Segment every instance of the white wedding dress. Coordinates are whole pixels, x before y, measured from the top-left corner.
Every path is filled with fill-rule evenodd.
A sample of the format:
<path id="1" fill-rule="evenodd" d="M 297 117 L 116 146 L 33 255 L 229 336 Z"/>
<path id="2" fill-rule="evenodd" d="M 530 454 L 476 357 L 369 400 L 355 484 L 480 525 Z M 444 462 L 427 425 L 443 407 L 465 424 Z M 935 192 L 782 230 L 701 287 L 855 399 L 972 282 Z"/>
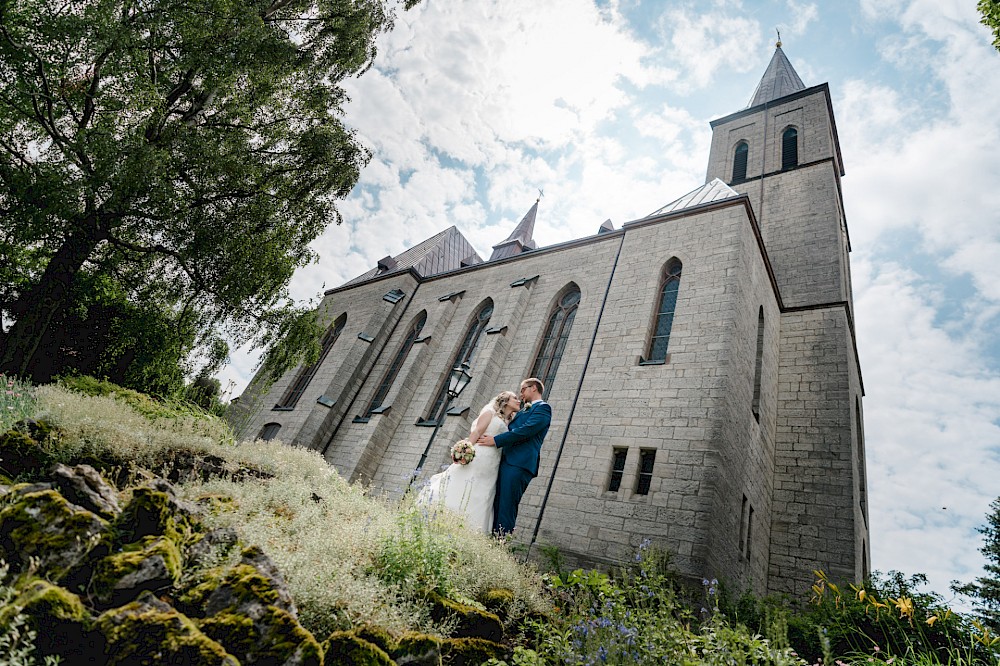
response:
<path id="1" fill-rule="evenodd" d="M 464 515 L 466 527 L 486 534 L 492 532 L 493 509 L 500 458 L 500 452 L 496 447 L 476 445 L 474 459 L 466 465 L 453 463 L 444 471 L 431 477 L 418 495 L 417 505 L 424 507 L 444 506 L 451 511 Z M 493 416 L 484 434 L 492 436 L 509 430 L 506 424 L 488 404 L 479 414 L 490 412 Z"/>

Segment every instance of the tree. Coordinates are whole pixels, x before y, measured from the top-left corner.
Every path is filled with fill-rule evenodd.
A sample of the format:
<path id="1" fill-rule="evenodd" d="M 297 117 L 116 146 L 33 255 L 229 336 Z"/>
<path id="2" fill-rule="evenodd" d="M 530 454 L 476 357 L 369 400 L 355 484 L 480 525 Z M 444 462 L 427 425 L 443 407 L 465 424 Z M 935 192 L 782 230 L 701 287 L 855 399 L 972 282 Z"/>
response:
<path id="1" fill-rule="evenodd" d="M 377 0 L 0 0 L 0 255 L 0 371 L 30 376 L 59 336 L 54 323 L 67 322 L 82 302 L 98 300 L 85 290 L 88 283 L 112 284 L 136 313 L 144 309 L 174 323 L 178 348 L 191 332 L 195 337 L 186 349 L 210 347 L 221 329 L 238 343 L 272 344 L 303 315 L 289 303 L 287 285 L 294 270 L 315 258 L 308 246 L 329 223 L 341 221 L 335 202 L 349 193 L 370 156 L 341 121 L 345 78 L 363 73 L 372 63 L 377 36 L 391 28 L 394 8 Z"/>
<path id="2" fill-rule="evenodd" d="M 978 5 L 978 9 L 982 15 L 981 22 L 992 30 L 994 38 L 993 45 L 1000 51 L 1000 0 L 979 0 Z"/>
<path id="3" fill-rule="evenodd" d="M 956 582 L 952 584 L 953 591 L 970 596 L 974 599 L 974 609 L 982 618 L 996 630 L 1000 632 L 1000 497 L 991 503 L 991 512 L 987 516 L 987 524 L 977 529 L 984 537 L 984 544 L 979 550 L 989 562 L 984 566 L 985 574 L 972 582 L 960 585 Z"/>

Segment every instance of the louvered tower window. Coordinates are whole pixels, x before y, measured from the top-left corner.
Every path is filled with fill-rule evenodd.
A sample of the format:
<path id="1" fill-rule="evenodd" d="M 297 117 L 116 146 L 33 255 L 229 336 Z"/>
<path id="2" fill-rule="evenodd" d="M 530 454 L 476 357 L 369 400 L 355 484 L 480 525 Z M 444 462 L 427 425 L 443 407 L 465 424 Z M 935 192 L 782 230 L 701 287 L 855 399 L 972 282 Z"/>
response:
<path id="1" fill-rule="evenodd" d="M 670 333 L 675 311 L 681 276 L 682 264 L 678 259 L 674 258 L 668 262 L 661 285 L 659 295 L 659 301 L 655 326 L 649 349 L 647 361 L 666 361 Z"/>
<path id="2" fill-rule="evenodd" d="M 543 397 L 547 399 L 549 393 L 569 337 L 572 326 L 581 296 L 579 289 L 574 286 L 564 294 L 554 309 L 549 319 L 543 340 L 534 364 L 531 376 L 538 378 L 543 382 L 545 389 Z"/>
<path id="3" fill-rule="evenodd" d="M 782 133 L 782 170 L 793 168 L 798 165 L 798 161 L 797 130 L 793 127 L 789 127 Z"/>
<path id="4" fill-rule="evenodd" d="M 293 409 L 313 378 L 317 370 L 325 359 L 330 349 L 334 344 L 345 326 L 347 317 L 345 313 L 340 316 L 326 332 L 321 343 L 321 354 L 314 364 L 302 367 L 294 380 L 275 408 L 280 409 Z"/>
<path id="5" fill-rule="evenodd" d="M 745 180 L 747 175 L 748 145 L 745 141 L 740 141 L 735 148 L 732 178 L 732 182 L 735 183 Z"/>
<path id="6" fill-rule="evenodd" d="M 409 331 L 403 343 L 375 393 L 364 415 L 366 417 L 370 417 L 374 410 L 382 406 L 384 400 L 396 378 L 414 343 L 427 320 L 426 310 L 418 315 L 418 317 Z"/>
<path id="7" fill-rule="evenodd" d="M 471 365 L 480 339 L 487 326 L 493 311 L 493 304 L 491 300 L 487 300 L 477 313 L 464 338 L 462 344 L 452 362 L 447 368 L 444 374 L 445 378 L 438 395 L 427 417 L 423 423 L 436 423 L 444 416 L 443 412 L 447 401 L 448 375 L 451 369 L 465 362 Z"/>

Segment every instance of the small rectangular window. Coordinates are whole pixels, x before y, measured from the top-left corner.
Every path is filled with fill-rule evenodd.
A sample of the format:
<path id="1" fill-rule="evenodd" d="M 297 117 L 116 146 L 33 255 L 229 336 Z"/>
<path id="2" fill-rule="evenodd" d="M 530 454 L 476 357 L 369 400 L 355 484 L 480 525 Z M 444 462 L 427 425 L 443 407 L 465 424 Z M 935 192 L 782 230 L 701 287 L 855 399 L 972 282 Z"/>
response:
<path id="1" fill-rule="evenodd" d="M 608 487 L 608 492 L 617 492 L 620 488 L 622 478 L 627 456 L 627 448 L 615 448 L 613 451 L 612 470 Z"/>
<path id="2" fill-rule="evenodd" d="M 651 449 L 645 449 L 640 452 L 640 464 L 636 490 L 636 494 L 643 495 L 648 494 L 651 486 L 653 469 L 654 465 L 656 451 Z"/>

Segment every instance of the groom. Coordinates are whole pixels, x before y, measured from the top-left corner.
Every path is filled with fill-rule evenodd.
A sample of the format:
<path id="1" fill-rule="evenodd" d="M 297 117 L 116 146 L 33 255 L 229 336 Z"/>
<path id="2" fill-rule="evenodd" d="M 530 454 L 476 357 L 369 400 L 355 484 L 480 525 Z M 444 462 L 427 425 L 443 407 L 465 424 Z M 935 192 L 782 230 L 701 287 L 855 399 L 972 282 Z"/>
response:
<path id="1" fill-rule="evenodd" d="M 541 398 L 545 388 L 538 378 L 529 378 L 521 382 L 520 395 L 525 405 L 510 423 L 508 432 L 500 433 L 495 436 L 483 435 L 478 441 L 479 445 L 495 446 L 502 452 L 497 481 L 497 490 L 494 502 L 493 534 L 502 536 L 512 532 L 515 526 L 519 503 L 532 478 L 537 477 L 541 447 L 551 422 L 551 407 Z"/>

